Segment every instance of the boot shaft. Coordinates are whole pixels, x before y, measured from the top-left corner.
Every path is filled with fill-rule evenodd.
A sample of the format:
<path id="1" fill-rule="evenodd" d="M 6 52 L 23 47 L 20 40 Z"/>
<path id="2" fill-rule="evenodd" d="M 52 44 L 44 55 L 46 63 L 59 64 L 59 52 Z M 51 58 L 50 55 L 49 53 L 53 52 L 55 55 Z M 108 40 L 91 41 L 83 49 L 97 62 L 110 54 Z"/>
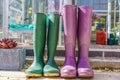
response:
<path id="1" fill-rule="evenodd" d="M 36 13 L 34 16 L 34 26 L 35 24 L 34 30 L 35 29 L 40 27 L 35 26 L 38 25 L 42 26 L 43 24 L 43 26 L 46 25 L 46 21 L 45 23 L 46 19 L 46 14 L 42 13 Z"/>
<path id="2" fill-rule="evenodd" d="M 46 15 L 43 13 L 37 13 L 35 14 L 34 23 L 35 27 L 34 28 L 33 43 L 34 53 L 34 59 L 39 60 L 37 61 L 42 60 L 43 60 L 44 52 L 46 37 Z"/>
<path id="3" fill-rule="evenodd" d="M 75 46 L 76 40 L 76 36 L 77 24 L 76 26 L 77 18 L 77 14 L 76 16 L 77 12 L 77 7 L 74 5 L 65 5 L 63 8 L 63 14 L 64 28 L 64 43 L 65 41 L 64 45 L 65 43 L 66 56 L 69 56 L 70 53 L 72 57 L 72 54 L 74 57 L 75 51 Z"/>
<path id="4" fill-rule="evenodd" d="M 78 44 L 89 44 L 90 43 L 91 31 L 92 17 L 92 8 L 89 6 L 80 6 L 78 9 L 78 40 L 80 43 Z"/>
<path id="5" fill-rule="evenodd" d="M 78 33 L 77 31 L 78 35 L 77 33 L 78 41 L 78 51 L 79 49 L 78 53 L 79 57 L 88 57 L 88 53 L 90 44 L 91 35 L 91 31 L 92 17 L 92 8 L 89 6 L 80 6 L 78 9 Z"/>
<path id="6" fill-rule="evenodd" d="M 47 41 L 48 55 L 48 59 L 52 59 L 53 61 L 56 51 L 56 49 L 58 41 L 59 25 L 59 16 L 60 18 L 59 14 L 56 14 L 53 13 L 49 14 L 48 18 L 49 22 L 48 31 Z"/>
<path id="7" fill-rule="evenodd" d="M 46 32 L 47 34 L 46 28 L 46 24 L 48 24 L 48 29 L 47 42 L 48 52 L 48 56 L 51 57 L 52 60 L 55 54 L 58 40 L 59 25 L 59 14 L 53 14 L 55 13 L 47 14 L 47 15 L 43 13 L 37 13 L 36 15 L 35 13 L 35 17 L 34 24 L 35 24 L 34 33 L 33 39 L 34 43 L 34 57 L 39 57 L 36 59 L 40 59 L 41 61 L 41 57 L 43 60 L 44 51 L 46 40 Z"/>

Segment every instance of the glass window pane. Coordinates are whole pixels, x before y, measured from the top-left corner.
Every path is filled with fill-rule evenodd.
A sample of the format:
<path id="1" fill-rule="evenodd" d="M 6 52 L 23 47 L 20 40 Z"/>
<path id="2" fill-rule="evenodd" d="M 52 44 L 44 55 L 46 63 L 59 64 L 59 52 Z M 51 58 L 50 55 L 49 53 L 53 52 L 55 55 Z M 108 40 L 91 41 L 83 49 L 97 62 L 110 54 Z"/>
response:
<path id="1" fill-rule="evenodd" d="M 77 4 L 79 5 L 83 5 L 92 6 L 94 10 L 107 10 L 107 0 L 102 1 L 104 0 L 78 0 Z"/>

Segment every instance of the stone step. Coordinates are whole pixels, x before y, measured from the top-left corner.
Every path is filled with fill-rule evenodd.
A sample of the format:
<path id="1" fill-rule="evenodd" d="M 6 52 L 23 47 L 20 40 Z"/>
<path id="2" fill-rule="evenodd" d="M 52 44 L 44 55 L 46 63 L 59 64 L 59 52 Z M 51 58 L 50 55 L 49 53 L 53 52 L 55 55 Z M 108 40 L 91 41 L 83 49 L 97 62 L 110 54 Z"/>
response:
<path id="1" fill-rule="evenodd" d="M 98 68 L 96 69 L 101 68 L 109 68 L 112 69 L 110 68 L 115 69 L 120 69 L 120 59 L 115 57 L 103 57 L 105 58 L 99 57 L 90 57 L 90 59 L 89 57 L 90 63 L 92 67 L 93 68 L 95 69 Z M 62 57 L 55 57 L 55 60 L 58 66 L 62 66 L 64 62 L 64 59 L 66 58 Z M 33 61 L 33 56 L 27 56 L 26 59 L 26 63 L 27 63 L 31 64 Z M 44 59 L 46 62 L 46 57 Z M 77 58 L 76 57 L 76 59 L 77 59 Z"/>
<path id="2" fill-rule="evenodd" d="M 120 58 L 120 46 L 116 45 L 98 45 L 92 44 L 89 49 L 89 57 L 115 57 Z M 65 55 L 65 50 L 64 46 L 58 46 L 56 52 L 55 56 L 60 57 L 64 57 Z M 33 47 L 31 46 L 27 47 L 25 47 L 26 49 L 26 55 L 29 56 L 33 56 Z M 78 54 L 78 50 L 76 47 L 76 57 Z M 45 48 L 45 56 L 47 53 L 47 48 Z"/>
<path id="3" fill-rule="evenodd" d="M 120 50 L 116 49 L 112 50 L 114 49 L 90 49 L 89 53 L 89 57 L 115 57 L 120 58 Z M 60 57 L 64 57 L 65 55 L 65 50 L 57 50 L 55 56 Z M 33 56 L 33 49 L 27 49 L 26 52 L 26 56 Z M 76 51 L 76 57 L 78 55 L 78 51 Z M 45 51 L 45 56 L 47 53 L 47 51 Z"/>

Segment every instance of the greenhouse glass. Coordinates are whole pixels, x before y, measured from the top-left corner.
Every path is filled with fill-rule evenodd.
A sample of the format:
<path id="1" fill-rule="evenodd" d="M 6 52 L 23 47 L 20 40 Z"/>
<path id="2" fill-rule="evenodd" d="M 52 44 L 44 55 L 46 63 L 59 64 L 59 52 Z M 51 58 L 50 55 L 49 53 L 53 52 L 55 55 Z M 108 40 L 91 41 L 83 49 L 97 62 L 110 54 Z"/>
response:
<path id="1" fill-rule="evenodd" d="M 32 0 L 13 0 L 9 2 L 9 17 L 8 15 L 9 22 L 8 20 L 9 28 L 12 29 L 32 29 L 33 27 L 32 23 L 31 25 L 32 21 L 32 16 L 31 18 L 32 14 Z"/>
<path id="2" fill-rule="evenodd" d="M 44 13 L 59 13 L 59 6 L 60 2 L 59 1 L 61 0 L 10 0 L 8 1 L 9 3 L 9 8 L 7 12 L 8 12 L 8 15 L 6 17 L 8 16 L 8 26 L 5 30 L 4 32 L 8 32 L 8 34 L 9 32 L 8 37 L 16 39 L 21 39 L 22 42 L 25 42 L 23 41 L 28 42 L 32 42 L 32 36 L 33 32 L 34 24 L 33 26 L 34 14 L 39 12 Z M 27 41 L 26 40 L 26 39 L 28 40 L 28 37 L 31 41 Z M 6 30 L 7 29 L 9 30 Z"/>
<path id="3" fill-rule="evenodd" d="M 93 8 L 93 10 L 107 10 L 107 2 L 109 1 L 105 0 L 104 1 L 102 0 L 79 0 L 77 3 L 77 5 L 86 5 L 94 7 Z"/>

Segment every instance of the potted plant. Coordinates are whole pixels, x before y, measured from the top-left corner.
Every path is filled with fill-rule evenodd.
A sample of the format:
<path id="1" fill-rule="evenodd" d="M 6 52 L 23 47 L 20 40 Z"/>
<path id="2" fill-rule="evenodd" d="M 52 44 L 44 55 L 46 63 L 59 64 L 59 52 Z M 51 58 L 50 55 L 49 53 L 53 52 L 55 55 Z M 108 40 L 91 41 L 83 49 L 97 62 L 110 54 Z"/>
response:
<path id="1" fill-rule="evenodd" d="M 23 66 L 25 62 L 26 54 L 26 52 L 24 48 L 17 47 L 17 43 L 11 39 L 7 38 L 0 40 L 0 69 L 3 70 L 20 70 Z"/>

